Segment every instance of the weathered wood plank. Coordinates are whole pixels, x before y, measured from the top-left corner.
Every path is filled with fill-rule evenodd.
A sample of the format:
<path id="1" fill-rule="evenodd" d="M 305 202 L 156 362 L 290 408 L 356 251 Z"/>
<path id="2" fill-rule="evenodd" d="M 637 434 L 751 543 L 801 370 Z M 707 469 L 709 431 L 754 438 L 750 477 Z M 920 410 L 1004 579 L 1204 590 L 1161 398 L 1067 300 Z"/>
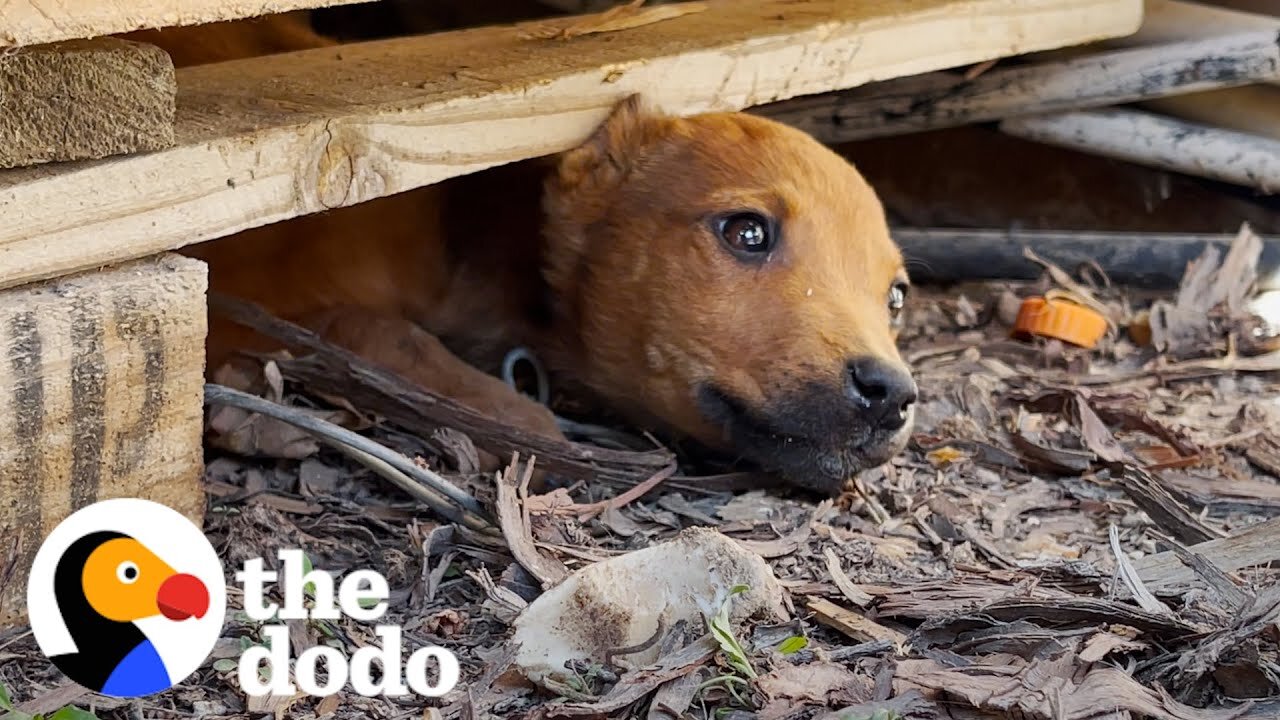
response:
<path id="1" fill-rule="evenodd" d="M 1182 41 L 1210 36 L 1262 30 L 1280 30 L 1280 18 L 1273 17 L 1186 0 L 1146 0 L 1146 14 L 1142 27 L 1138 32 L 1123 38 L 1109 39 L 1107 44 L 1117 46 L 1143 45 Z"/>
<path id="2" fill-rule="evenodd" d="M 1256 84 L 1247 86 L 1150 100 L 1140 104 L 1140 108 L 1196 123 L 1260 136 L 1280 141 L 1280 86 L 1269 84 Z"/>
<path id="3" fill-rule="evenodd" d="M 1272 79 L 1256 85 L 1171 97 L 1145 102 L 1140 107 L 1192 122 L 1280 139 L 1280 79 Z M 1198 38 L 1212 32 L 1264 31 L 1280 35 L 1280 4 L 1269 2 L 1271 14 L 1262 14 L 1261 8 L 1248 8 L 1249 3 L 1227 3 L 1238 7 L 1214 7 L 1203 4 L 1165 0 L 1149 0 L 1149 18 L 1136 38 Z"/>
<path id="4" fill-rule="evenodd" d="M 1280 39 L 1274 31 L 1265 30 L 1087 55 L 1069 60 L 991 70 L 970 81 L 955 73 L 939 73 L 899 79 L 849 91 L 787 101 L 759 109 L 760 113 L 806 130 L 826 143 L 837 143 L 997 120 L 1012 117 L 1097 108 L 1216 88 L 1237 87 L 1280 77 Z"/>
<path id="5" fill-rule="evenodd" d="M 8 0 L 0 4 L 0 47 L 32 45 L 72 39 L 82 39 L 129 32 L 136 30 L 198 24 L 251 17 L 296 10 L 357 3 L 367 0 Z"/>
<path id="6" fill-rule="evenodd" d="M 97 500 L 115 497 L 139 497 L 163 503 L 198 521 L 203 516 L 204 498 L 201 488 L 204 349 L 206 330 L 206 267 L 201 261 L 166 254 L 108 269 L 0 292 L 0 440 L 0 566 L 0 626 L 19 620 L 25 612 L 26 577 L 39 543 L 67 514 Z"/>
<path id="7" fill-rule="evenodd" d="M 47 162 L 98 159 L 114 155 L 163 149 L 173 144 L 176 87 L 173 64 L 168 55 L 156 46 L 110 38 L 70 41 L 14 50 L 0 54 L 0 156 L 0 168 L 13 168 Z"/>
<path id="8" fill-rule="evenodd" d="M 531 25 L 492 27 L 282 55 L 269 61 L 239 61 L 179 70 L 178 145 L 166 151 L 53 170 L 34 167 L 0 174 L 0 288 L 224 236 L 244 229 L 391 194 L 500 164 L 561 151 L 583 141 L 619 99 L 637 91 L 674 113 L 732 109 L 1133 32 L 1141 22 L 1141 0 L 918 0 L 866 3 L 835 0 L 740 0 L 707 4 L 705 10 L 651 25 L 563 40 L 531 37 Z M 571 18 L 533 25 L 563 27 L 576 21 Z"/>
<path id="9" fill-rule="evenodd" d="M 1280 189 L 1280 141 L 1233 131 L 1221 130 L 1138 111 L 1113 109 L 1076 112 L 1005 120 L 999 125 L 1002 132 L 1030 140 L 1253 188 L 1264 193 L 1273 193 Z"/>

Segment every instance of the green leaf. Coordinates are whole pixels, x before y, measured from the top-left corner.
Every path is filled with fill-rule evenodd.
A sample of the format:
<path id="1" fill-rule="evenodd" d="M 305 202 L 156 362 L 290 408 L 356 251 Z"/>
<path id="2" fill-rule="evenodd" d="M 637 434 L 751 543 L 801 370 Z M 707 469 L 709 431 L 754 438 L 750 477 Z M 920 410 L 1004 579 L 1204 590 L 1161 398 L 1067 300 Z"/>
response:
<path id="1" fill-rule="evenodd" d="M 379 604 L 381 599 L 369 597 L 359 598 L 358 603 L 361 608 L 368 609 L 372 608 Z"/>
<path id="2" fill-rule="evenodd" d="M 228 658 L 224 658 L 215 661 L 213 664 L 213 669 L 220 673 L 230 672 L 236 669 L 238 665 L 236 661 Z"/>
<path id="3" fill-rule="evenodd" d="M 708 623 L 709 629 L 724 652 L 730 665 L 747 677 L 756 678 L 757 674 L 751 666 L 747 653 L 733 636 L 729 616 L 730 605 L 733 596 L 747 590 L 747 586 L 739 585 L 733 587 L 714 618 Z"/>
<path id="4" fill-rule="evenodd" d="M 807 637 L 799 636 L 792 636 L 783 641 L 778 647 L 779 652 L 785 655 L 793 654 L 807 647 L 808 643 Z"/>
<path id="5" fill-rule="evenodd" d="M 74 706 L 66 706 L 53 713 L 48 720 L 99 720 L 93 713 Z"/>
<path id="6" fill-rule="evenodd" d="M 303 552 L 303 572 L 304 576 L 312 571 L 314 568 L 312 561 L 307 553 Z M 303 592 L 307 597 L 314 598 L 315 590 L 315 585 L 311 582 L 304 583 Z"/>
<path id="7" fill-rule="evenodd" d="M 3 683 L 0 683 L 0 709 L 13 711 L 14 707 L 9 691 Z"/>

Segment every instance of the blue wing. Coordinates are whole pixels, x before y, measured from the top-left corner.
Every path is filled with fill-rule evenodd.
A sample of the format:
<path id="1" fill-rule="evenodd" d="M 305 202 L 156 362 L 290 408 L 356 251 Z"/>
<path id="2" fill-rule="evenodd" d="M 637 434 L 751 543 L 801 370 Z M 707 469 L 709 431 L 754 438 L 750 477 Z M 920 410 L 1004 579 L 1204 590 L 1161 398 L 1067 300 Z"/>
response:
<path id="1" fill-rule="evenodd" d="M 137 645 L 116 667 L 108 678 L 102 689 L 102 694 L 119 697 L 136 697 L 160 692 L 168 689 L 172 683 L 162 659 L 149 638 Z"/>

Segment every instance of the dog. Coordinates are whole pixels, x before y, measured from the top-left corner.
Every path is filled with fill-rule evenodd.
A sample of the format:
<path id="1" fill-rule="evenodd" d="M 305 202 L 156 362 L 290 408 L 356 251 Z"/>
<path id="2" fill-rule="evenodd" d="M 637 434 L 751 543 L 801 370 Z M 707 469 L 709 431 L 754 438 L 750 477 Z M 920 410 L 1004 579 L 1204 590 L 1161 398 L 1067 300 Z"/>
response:
<path id="1" fill-rule="evenodd" d="M 496 418 L 550 437 L 563 438 L 552 411 L 494 376 L 502 354 L 516 346 L 532 348 L 557 382 L 583 390 L 637 425 L 746 459 L 798 486 L 833 495 L 857 472 L 884 463 L 903 449 L 913 424 L 917 387 L 896 343 L 909 284 L 901 252 L 891 238 L 883 209 L 873 189 L 850 163 L 799 130 L 748 113 L 718 112 L 685 117 L 664 113 L 633 95 L 620 101 L 589 139 L 558 155 L 501 167 L 396 195 L 242 232 L 183 251 L 209 264 L 211 290 L 248 299 L 408 379 Z M 180 66 L 331 45 L 296 15 L 130 34 L 166 49 Z M 212 317 L 207 358 L 212 369 L 238 351 L 273 349 L 248 331 Z"/>

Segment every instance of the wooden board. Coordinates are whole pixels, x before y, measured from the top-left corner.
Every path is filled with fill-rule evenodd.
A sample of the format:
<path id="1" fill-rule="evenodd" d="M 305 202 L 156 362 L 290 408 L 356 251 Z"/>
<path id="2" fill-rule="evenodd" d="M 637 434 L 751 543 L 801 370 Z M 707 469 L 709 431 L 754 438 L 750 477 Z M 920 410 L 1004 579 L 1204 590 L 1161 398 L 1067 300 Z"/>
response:
<path id="1" fill-rule="evenodd" d="M 197 260 L 168 254 L 108 269 L 0 292 L 0 485 L 0 613 L 0 626 L 20 620 L 25 608 L 26 577 L 39 542 L 70 512 L 102 498 L 139 497 L 164 503 L 196 521 L 203 517 L 204 497 L 201 488 L 206 266 Z"/>
<path id="2" fill-rule="evenodd" d="M 1114 39 L 1107 44 L 1114 45 L 1146 45 L 1182 41 L 1211 36 L 1280 28 L 1280 19 L 1223 7 L 1218 7 L 1189 0 L 1146 0 L 1146 18 L 1139 32 L 1121 39 Z"/>
<path id="3" fill-rule="evenodd" d="M 0 112 L 0 169 L 48 162 L 97 159 L 114 155 L 163 149 L 174 143 L 175 83 L 173 62 L 158 46 L 109 38 L 61 42 L 8 52 L 0 60 L 0 97 L 5 99 L 4 112 Z"/>
<path id="4" fill-rule="evenodd" d="M 1136 110 L 1105 109 L 1099 110 L 1006 119 L 999 124 L 1000 130 L 1016 137 L 1157 168 L 1249 187 L 1268 195 L 1280 191 L 1280 140 L 1190 123 Z"/>
<path id="5" fill-rule="evenodd" d="M 1138 107 L 1196 123 L 1259 136 L 1280 141 L 1280 86 L 1269 84 L 1256 84 L 1243 87 L 1225 89 L 1146 101 Z"/>
<path id="6" fill-rule="evenodd" d="M 166 151 L 53 170 L 37 167 L 0 174 L 0 288 L 170 249 L 305 214 L 400 192 L 492 166 L 560 151 L 583 141 L 621 98 L 638 91 L 674 113 L 737 109 L 788 98 L 1133 32 L 1141 22 L 1141 0 L 877 0 L 739 0 L 707 3 L 705 10 L 650 25 L 562 40 L 532 31 L 567 26 L 578 19 L 444 33 L 179 70 L 178 145 Z"/>
<path id="7" fill-rule="evenodd" d="M 759 109 L 761 113 L 800 128 L 830 144 L 999 120 L 1011 117 L 1097 108 L 1227 87 L 1242 89 L 1250 83 L 1280 78 L 1280 43 L 1274 30 L 1263 30 L 1142 47 L 1084 54 L 1067 60 L 991 69 L 973 79 L 948 71 L 898 79 L 848 91 L 794 99 Z"/>
<path id="8" fill-rule="evenodd" d="M 0 47 L 40 44 L 71 39 L 91 38 L 143 29 L 196 24 L 252 17 L 295 10 L 356 3 L 366 0 L 56 0 L 6 0 L 0 3 Z"/>

